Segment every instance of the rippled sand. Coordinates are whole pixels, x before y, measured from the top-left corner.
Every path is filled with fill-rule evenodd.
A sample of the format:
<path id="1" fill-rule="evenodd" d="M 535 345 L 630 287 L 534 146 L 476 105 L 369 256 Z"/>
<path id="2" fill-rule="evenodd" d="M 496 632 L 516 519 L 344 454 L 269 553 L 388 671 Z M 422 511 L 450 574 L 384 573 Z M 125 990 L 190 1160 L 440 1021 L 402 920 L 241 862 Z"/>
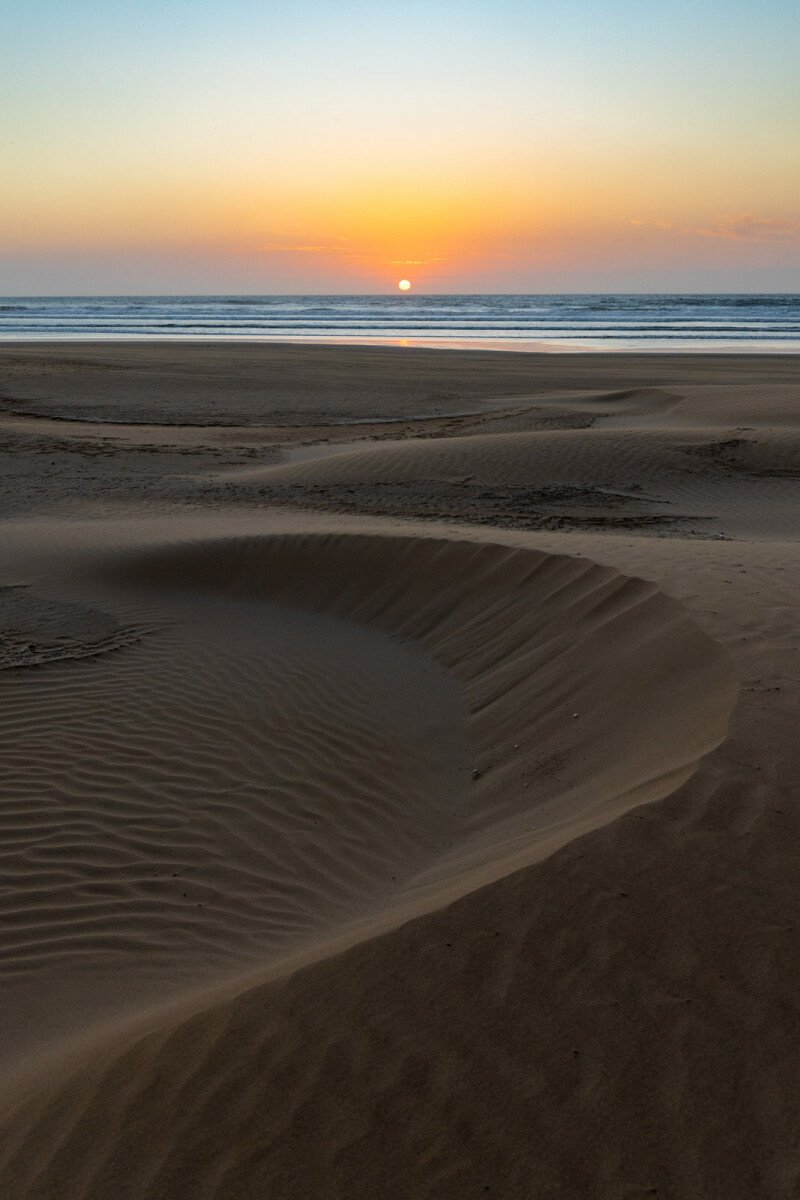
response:
<path id="1" fill-rule="evenodd" d="M 242 1200 L 266 1197 L 714 1197 L 792 1197 L 797 1190 L 796 885 L 800 863 L 798 780 L 800 365 L 794 358 L 500 355 L 340 348 L 8 347 L 0 355 L 0 729 L 0 903 L 0 1183 L 13 1200 Z"/>

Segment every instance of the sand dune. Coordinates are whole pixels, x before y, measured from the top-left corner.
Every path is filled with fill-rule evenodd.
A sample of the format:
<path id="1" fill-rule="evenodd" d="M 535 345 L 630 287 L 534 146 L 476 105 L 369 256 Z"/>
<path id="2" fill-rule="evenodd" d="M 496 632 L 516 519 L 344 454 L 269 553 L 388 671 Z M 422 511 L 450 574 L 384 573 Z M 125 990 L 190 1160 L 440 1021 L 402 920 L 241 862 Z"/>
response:
<path id="1" fill-rule="evenodd" d="M 67 663 L 6 675 L 13 689 L 0 716 L 16 735 L 4 754 L 3 793 L 14 796 L 5 842 L 15 884 L 5 906 L 14 937 L 5 939 L 3 963 L 9 1005 L 4 1023 L 17 1052 L 6 1065 L 18 1071 L 75 1038 L 92 1040 L 91 1071 L 71 1065 L 63 1082 L 30 1070 L 24 1091 L 68 1097 L 85 1087 L 107 1086 L 142 1047 L 164 1039 L 155 1076 L 147 1065 L 135 1086 L 151 1094 L 162 1074 L 183 1071 L 169 1047 L 209 1004 L 200 987 L 260 969 L 273 977 L 294 947 L 325 960 L 338 936 L 352 940 L 435 909 L 545 856 L 573 838 L 677 787 L 722 737 L 736 686 L 729 662 L 674 603 L 650 586 L 585 561 L 477 544 L 414 537 L 290 535 L 169 545 L 74 561 L 71 571 L 111 609 L 145 594 L 152 631 L 134 647 L 84 665 L 80 680 Z M 26 1154 L 6 1159 L 6 1187 L 16 1194 L 56 1195 L 61 1175 L 58 1125 L 48 1108 L 25 1133 Z M 90 1156 L 115 1158 L 121 1123 L 148 1129 L 151 1118 L 130 1093 Z M 212 1009 L 224 1027 L 256 984 L 252 976 Z M 6 1130 L 24 1130 L 41 1101 L 34 1098 L 5 1111 Z M 218 1087 L 219 1053 L 229 1054 L 219 1045 L 191 1067 Z M 263 1097 L 250 1096 L 236 1119 L 252 1124 Z M 147 1194 L 150 1158 L 143 1170 L 130 1194 Z M 199 1178 L 179 1186 L 222 1196 Z M 157 1014 L 165 999 L 181 1007 L 179 1016 Z M 105 1186 L 88 1180 L 81 1195 L 102 1195 Z"/>
<path id="2" fill-rule="evenodd" d="M 578 484 L 609 487 L 623 485 L 626 480 L 659 485 L 667 476 L 684 478 L 690 465 L 681 449 L 703 443 L 701 438 L 676 439 L 674 435 L 658 436 L 639 431 L 592 429 L 502 433 L 388 443 L 384 442 L 308 461 L 238 471 L 232 478 L 235 482 L 259 481 L 285 485 L 345 484 L 354 485 L 382 483 L 403 484 L 424 482 L 432 478 L 475 481 L 481 484 L 543 486 Z"/>
<path id="3" fill-rule="evenodd" d="M 42 415 L 6 419 L 19 474 L 34 476 L 0 528 L 0 1018 L 0 1193 L 20 1200 L 262 1200 L 263 1196 L 408 1199 L 648 1196 L 785 1200 L 797 1193 L 796 882 L 800 853 L 795 729 L 800 671 L 796 505 L 797 429 L 790 361 L 616 360 L 572 355 L 538 368 L 539 355 L 436 359 L 436 387 L 452 391 L 422 423 L 410 418 L 431 357 L 415 358 L 370 408 L 369 388 L 406 359 L 378 354 L 352 396 L 366 423 L 334 430 L 342 445 L 302 445 L 299 423 L 280 433 L 297 352 L 263 360 L 247 349 L 226 383 L 222 355 L 196 363 L 181 349 L 169 416 L 179 412 L 204 365 L 214 368 L 189 407 L 201 420 L 243 379 L 242 427 L 181 426 L 134 425 L 153 411 L 152 381 L 169 375 L 168 354 L 109 348 L 103 377 L 82 352 L 15 354 L 10 381 Z M 362 354 L 327 352 L 306 366 L 307 413 L 317 423 L 364 367 Z M 126 379 L 105 407 L 130 418 L 112 455 L 86 450 L 102 425 L 69 420 L 72 389 L 88 386 L 77 413 L 87 417 L 114 373 Z M 407 416 L 375 441 L 390 391 Z M 267 361 L 278 374 L 264 413 L 258 399 Z M 248 450 L 233 470 L 220 470 L 236 445 Z M 460 391 L 468 367 L 478 370 L 470 396 Z"/>
<path id="4" fill-rule="evenodd" d="M 289 461 L 205 474 L 197 480 L 203 493 L 249 502 L 300 502 L 412 516 L 428 509 L 439 518 L 455 515 L 495 524 L 535 525 L 536 518 L 608 524 L 612 512 L 618 524 L 631 527 L 676 527 L 703 533 L 792 535 L 796 530 L 796 482 L 800 474 L 800 433 L 780 423 L 766 427 L 730 428 L 716 412 L 716 424 L 650 423 L 686 402 L 662 392 L 636 390 L 576 397 L 565 408 L 566 414 L 597 408 L 592 427 L 540 428 L 543 405 L 481 422 L 490 432 L 421 438 L 367 440 L 347 446 L 334 445 L 292 452 Z"/>

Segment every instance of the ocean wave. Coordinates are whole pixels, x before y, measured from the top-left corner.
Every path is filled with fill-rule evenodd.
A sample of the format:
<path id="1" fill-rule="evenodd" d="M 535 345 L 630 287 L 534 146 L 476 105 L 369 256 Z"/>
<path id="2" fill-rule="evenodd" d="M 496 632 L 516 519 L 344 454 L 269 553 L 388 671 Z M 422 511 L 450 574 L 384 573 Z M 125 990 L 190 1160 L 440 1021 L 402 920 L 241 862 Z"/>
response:
<path id="1" fill-rule="evenodd" d="M 800 295 L 525 295 L 393 296 L 225 296 L 7 297 L 0 305 L 0 337 L 211 337 L 432 338 L 459 340 L 532 340 L 579 344 L 666 344 L 679 341 L 685 345 L 763 343 L 800 346 Z"/>

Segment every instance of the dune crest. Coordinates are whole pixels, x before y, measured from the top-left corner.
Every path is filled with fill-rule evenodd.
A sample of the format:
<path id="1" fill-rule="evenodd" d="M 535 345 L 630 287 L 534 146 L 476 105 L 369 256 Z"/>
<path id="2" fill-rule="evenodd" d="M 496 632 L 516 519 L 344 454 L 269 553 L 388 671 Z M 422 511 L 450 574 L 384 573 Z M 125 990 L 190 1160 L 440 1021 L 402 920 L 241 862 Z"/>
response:
<path id="1" fill-rule="evenodd" d="M 238 600 L 270 600 L 309 611 L 329 613 L 420 645 L 457 677 L 465 691 L 475 785 L 466 807 L 468 830 L 498 825 L 545 803 L 552 805 L 562 826 L 566 817 L 561 789 L 575 793 L 588 778 L 592 784 L 569 801 L 569 811 L 583 825 L 590 812 L 627 796 L 659 792 L 659 780 L 686 772 L 723 737 L 733 675 L 726 655 L 699 631 L 679 606 L 651 585 L 582 559 L 498 546 L 488 542 L 361 534 L 285 534 L 270 537 L 231 539 L 145 551 L 110 572 L 117 577 L 166 592 L 191 589 Z"/>
<path id="2" fill-rule="evenodd" d="M 75 554 L 69 571 L 102 606 L 162 612 L 171 632 L 94 663 L 96 682 L 117 696 L 116 722 L 131 724 L 124 697 L 137 686 L 140 726 L 127 730 L 141 761 L 153 763 L 165 783 L 146 791 L 121 740 L 116 812 L 88 807 L 84 819 L 97 835 L 91 862 L 76 865 L 70 844 L 40 814 L 38 829 L 71 872 L 67 892 L 39 905 L 36 940 L 19 946 L 17 965 L 36 995 L 37 964 L 44 954 L 46 988 L 72 976 L 77 962 L 133 937 L 157 984 L 160 952 L 185 963 L 186 985 L 173 972 L 160 1004 L 154 982 L 136 1020 L 110 993 L 59 1066 L 59 1047 L 50 1045 L 50 1062 L 21 1073 L 3 1102 L 0 1183 L 19 1200 L 56 1200 L 69 1170 L 71 1198 L 263 1196 L 265 1186 L 291 1197 L 314 1185 L 314 1168 L 287 1167 L 280 1139 L 314 1104 L 316 1082 L 336 1070 L 337 1018 L 312 1033 L 315 992 L 339 993 L 359 956 L 389 955 L 411 919 L 419 929 L 454 902 L 493 905 L 493 890 L 581 835 L 679 786 L 723 736 L 737 686 L 726 654 L 700 632 L 679 605 L 651 585 L 586 560 L 481 542 L 405 536 L 312 533 L 176 541 L 143 548 Z M 55 703 L 84 739 L 92 720 L 58 664 L 31 677 L 31 721 Z M 108 908 L 85 904 L 87 892 L 122 854 L 129 879 Z M 249 772 L 218 809 L 196 800 L 231 770 Z M 197 905 L 180 909 L 185 883 L 161 868 L 180 844 Z M 216 962 L 216 976 L 199 982 L 189 969 L 193 942 Z M 342 1154 L 358 1135 L 348 1124 L 381 1103 L 365 1094 L 340 1130 Z M 407 760 L 423 728 L 440 772 Z M 370 1060 L 381 1042 L 365 994 L 363 1054 Z M 147 654 L 162 656 L 159 703 L 146 692 Z M 421 711 L 403 734 L 401 713 L 420 703 L 421 683 L 440 711 Z M 146 865 L 158 868 L 158 903 L 144 903 Z M 194 782 L 186 792 L 169 789 L 170 773 L 179 768 Z M 244 696 L 224 715 L 213 695 Z M 70 925 L 69 897 L 78 895 L 79 925 Z M 323 839 L 314 834 L 314 813 L 326 819 Z M 313 783 L 318 768 L 330 782 L 326 791 Z M 174 747 L 164 737 L 174 719 L 178 733 Z M 55 764 L 51 787 L 65 786 Z M 280 724 L 287 703 L 295 716 Z M 338 780 L 332 764 L 344 754 Z M 109 986 L 101 971 L 93 986 Z"/>

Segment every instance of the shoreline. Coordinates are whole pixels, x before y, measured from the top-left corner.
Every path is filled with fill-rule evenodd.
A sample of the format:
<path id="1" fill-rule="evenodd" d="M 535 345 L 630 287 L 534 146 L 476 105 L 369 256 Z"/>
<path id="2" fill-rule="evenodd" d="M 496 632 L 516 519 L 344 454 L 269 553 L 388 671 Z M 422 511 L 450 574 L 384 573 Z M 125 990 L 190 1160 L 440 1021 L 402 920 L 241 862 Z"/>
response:
<path id="1" fill-rule="evenodd" d="M 689 340 L 685 342 L 675 341 L 668 344 L 647 344 L 645 340 L 618 341 L 611 345 L 588 340 L 550 341 L 540 339 L 387 337 L 364 338 L 340 336 L 294 337 L 282 335 L 168 334 L 102 334 L 98 333 L 49 335 L 0 334 L 0 349 L 18 346 L 38 345 L 89 344 L 213 344 L 387 347 L 394 348 L 560 354 L 634 354 L 671 355 L 675 354 L 777 356 L 800 355 L 800 339 L 787 345 L 779 341 L 724 341 L 701 343 Z"/>

